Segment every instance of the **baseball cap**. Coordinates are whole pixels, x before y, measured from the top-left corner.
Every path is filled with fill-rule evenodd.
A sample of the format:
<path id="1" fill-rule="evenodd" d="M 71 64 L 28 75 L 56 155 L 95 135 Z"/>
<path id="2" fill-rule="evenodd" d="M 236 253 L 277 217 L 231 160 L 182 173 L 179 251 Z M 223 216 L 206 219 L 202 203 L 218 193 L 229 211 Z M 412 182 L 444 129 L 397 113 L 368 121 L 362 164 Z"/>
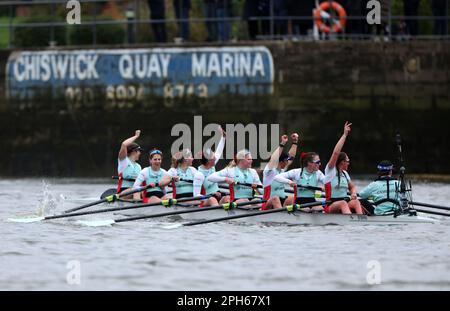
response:
<path id="1" fill-rule="evenodd" d="M 394 168 L 393 163 L 387 160 L 382 160 L 377 166 L 378 171 L 389 171 L 393 169 Z"/>
<path id="2" fill-rule="evenodd" d="M 140 152 L 145 151 L 136 143 L 131 143 L 127 148 L 127 153 L 130 153 L 134 151 L 142 151 Z"/>

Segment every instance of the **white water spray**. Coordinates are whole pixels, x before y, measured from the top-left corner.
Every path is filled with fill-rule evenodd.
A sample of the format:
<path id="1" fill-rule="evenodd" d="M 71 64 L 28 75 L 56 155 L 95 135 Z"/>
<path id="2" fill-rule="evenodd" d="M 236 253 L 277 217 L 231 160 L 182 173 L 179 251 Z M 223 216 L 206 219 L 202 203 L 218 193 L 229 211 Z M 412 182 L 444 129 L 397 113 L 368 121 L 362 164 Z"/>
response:
<path id="1" fill-rule="evenodd" d="M 63 206 L 65 199 L 62 194 L 58 196 L 54 194 L 51 190 L 51 186 L 49 182 L 42 180 L 42 198 L 38 200 L 38 204 L 36 214 L 40 216 L 50 215 L 54 214 L 58 206 L 64 207 Z"/>

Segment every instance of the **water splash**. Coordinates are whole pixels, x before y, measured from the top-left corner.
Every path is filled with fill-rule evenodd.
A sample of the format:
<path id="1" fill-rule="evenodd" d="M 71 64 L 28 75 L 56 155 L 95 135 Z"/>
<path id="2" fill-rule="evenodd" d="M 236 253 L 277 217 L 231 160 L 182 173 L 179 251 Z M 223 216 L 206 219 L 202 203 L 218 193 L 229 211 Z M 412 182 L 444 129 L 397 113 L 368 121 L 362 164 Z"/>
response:
<path id="1" fill-rule="evenodd" d="M 58 196 L 51 191 L 51 186 L 49 182 L 42 180 L 42 198 L 38 200 L 37 215 L 42 216 L 54 214 L 56 210 L 59 206 L 63 206 L 65 198 L 62 194 Z"/>

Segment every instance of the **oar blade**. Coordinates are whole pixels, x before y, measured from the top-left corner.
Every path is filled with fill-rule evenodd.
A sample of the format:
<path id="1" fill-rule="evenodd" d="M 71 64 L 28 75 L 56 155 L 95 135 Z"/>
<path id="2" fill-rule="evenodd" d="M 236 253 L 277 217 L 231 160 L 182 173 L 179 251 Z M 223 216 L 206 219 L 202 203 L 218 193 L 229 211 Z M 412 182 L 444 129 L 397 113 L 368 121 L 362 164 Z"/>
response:
<path id="1" fill-rule="evenodd" d="M 183 223 L 174 223 L 176 224 L 165 225 L 161 228 L 165 229 L 169 229 L 168 230 L 172 229 L 176 229 L 182 227 L 183 227 Z"/>
<path id="2" fill-rule="evenodd" d="M 9 218 L 7 220 L 8 222 L 25 223 L 30 223 L 37 222 L 41 221 L 45 219 L 45 217 L 36 216 L 34 217 L 27 217 Z"/>
<path id="3" fill-rule="evenodd" d="M 114 220 L 110 219 L 105 220 L 105 219 L 103 220 L 78 220 L 77 223 L 86 226 L 93 227 L 112 226 L 115 222 Z"/>
<path id="4" fill-rule="evenodd" d="M 104 199 L 109 196 L 112 195 L 116 194 L 117 192 L 115 188 L 110 188 L 112 189 L 108 189 L 101 194 L 100 199 Z"/>

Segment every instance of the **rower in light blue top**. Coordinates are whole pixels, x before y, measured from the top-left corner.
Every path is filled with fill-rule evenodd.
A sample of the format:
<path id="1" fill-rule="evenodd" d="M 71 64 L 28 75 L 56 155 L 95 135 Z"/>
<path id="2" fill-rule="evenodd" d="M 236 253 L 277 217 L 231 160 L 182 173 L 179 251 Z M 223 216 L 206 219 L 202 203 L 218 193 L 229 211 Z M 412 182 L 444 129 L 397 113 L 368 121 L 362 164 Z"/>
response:
<path id="1" fill-rule="evenodd" d="M 167 198 L 165 188 L 171 181 L 171 177 L 166 170 L 162 169 L 161 164 L 163 158 L 163 154 L 159 149 L 154 149 L 149 152 L 149 166 L 143 169 L 139 174 L 134 184 L 133 188 L 136 189 L 142 186 L 151 186 L 142 193 L 142 199 L 144 203 L 150 203 L 161 202 L 162 200 Z M 134 199 L 140 199 L 140 194 L 135 192 Z"/>
<path id="2" fill-rule="evenodd" d="M 207 149 L 202 152 L 200 160 L 201 164 L 198 168 L 197 172 L 194 177 L 193 190 L 193 195 L 195 196 L 212 194 L 213 196 L 209 198 L 202 203 L 202 206 L 211 206 L 219 204 L 224 202 L 224 198 L 219 191 L 218 184 L 208 180 L 207 177 L 216 172 L 215 166 L 219 160 L 222 155 L 225 143 L 226 132 L 219 126 L 218 128 L 218 132 L 220 135 L 220 140 L 217 146 L 216 152 L 214 154 L 211 149 Z"/>
<path id="3" fill-rule="evenodd" d="M 142 148 L 134 141 L 139 138 L 141 131 L 136 129 L 135 135 L 123 141 L 118 155 L 118 168 L 119 182 L 117 190 L 117 194 L 133 186 L 134 182 L 138 175 L 141 170 L 141 167 L 139 163 L 137 163 L 141 154 Z M 127 197 L 122 198 L 130 198 L 131 196 Z"/>
<path id="4" fill-rule="evenodd" d="M 284 152 L 283 149 L 288 141 L 288 135 L 282 135 L 279 146 L 272 154 L 268 164 L 264 167 L 263 174 L 264 198 L 268 202 L 262 205 L 262 210 L 274 208 L 280 208 L 284 206 L 293 204 L 293 196 L 287 196 L 285 192 L 285 185 L 274 179 L 278 175 L 286 171 L 293 161 L 296 154 L 299 136 L 297 133 L 292 133 L 291 136 L 292 144 L 289 150 L 289 153 Z"/>
<path id="5" fill-rule="evenodd" d="M 367 211 L 376 215 L 381 215 L 393 213 L 399 207 L 398 198 L 399 183 L 398 180 L 392 177 L 393 165 L 390 161 L 384 160 L 378 164 L 377 168 L 378 170 L 378 178 L 363 189 L 359 194 L 361 203 Z M 374 203 L 369 202 L 370 198 Z"/>
<path id="6" fill-rule="evenodd" d="M 168 172 L 175 182 L 175 186 L 173 190 L 175 194 L 175 198 L 193 197 L 193 185 L 194 177 L 197 172 L 197 170 L 192 166 L 193 158 L 191 151 L 188 149 L 184 149 L 184 150 L 173 155 L 172 160 L 172 166 Z"/>
<path id="7" fill-rule="evenodd" d="M 257 188 L 262 188 L 261 182 L 256 170 L 251 168 L 252 162 L 252 154 L 247 150 L 241 150 L 236 155 L 234 160 L 230 162 L 229 166 L 226 168 L 210 175 L 207 179 L 212 182 L 220 183 L 224 182 L 230 185 L 230 197 L 226 200 L 239 203 L 243 202 L 247 202 L 252 199 L 254 195 L 253 190 L 257 191 Z"/>
<path id="8" fill-rule="evenodd" d="M 348 155 L 344 152 L 341 152 L 343 146 L 351 130 L 351 123 L 346 122 L 344 126 L 344 131 L 341 137 L 338 141 L 334 149 L 330 159 L 325 169 L 325 189 L 327 201 L 331 201 L 331 204 L 325 207 L 325 212 L 330 213 L 334 213 L 351 214 L 353 209 L 358 214 L 363 214 L 359 200 L 357 198 L 357 191 L 355 186 L 347 172 L 350 162 Z M 350 193 L 350 198 L 348 201 L 348 190 Z"/>
<path id="9" fill-rule="evenodd" d="M 316 194 L 317 190 L 321 194 L 325 178 L 324 174 L 320 170 L 321 161 L 319 155 L 314 152 L 301 153 L 301 168 L 297 169 L 294 169 L 276 176 L 275 180 L 283 184 L 288 184 L 293 187 L 297 187 L 296 199 L 295 203 L 300 205 L 310 203 L 316 202 Z M 317 211 L 322 210 L 322 207 L 314 207 L 311 209 Z"/>

